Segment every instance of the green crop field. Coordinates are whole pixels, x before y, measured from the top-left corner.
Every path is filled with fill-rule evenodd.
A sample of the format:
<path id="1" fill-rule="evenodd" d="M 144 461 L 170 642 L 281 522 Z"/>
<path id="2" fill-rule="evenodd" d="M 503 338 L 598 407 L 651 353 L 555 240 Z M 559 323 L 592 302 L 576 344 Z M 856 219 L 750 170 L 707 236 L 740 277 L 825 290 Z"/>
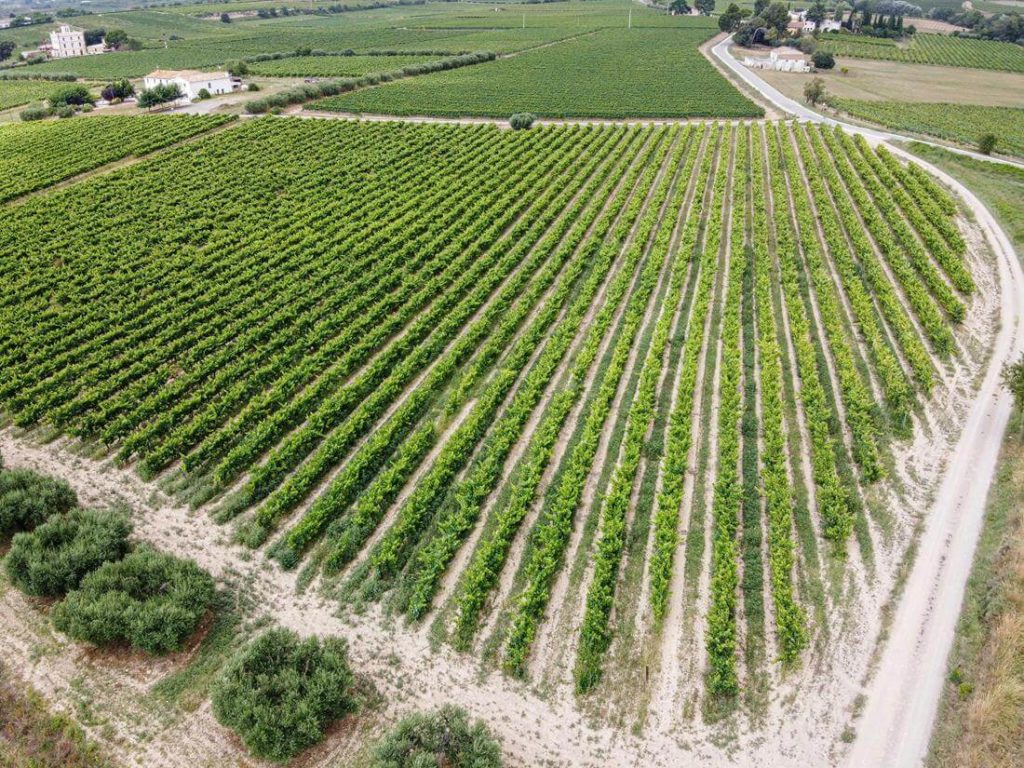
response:
<path id="1" fill-rule="evenodd" d="M 901 62 L 1020 72 L 1024 72 L 1024 47 L 1012 43 L 967 39 L 935 34 L 919 34 L 912 37 L 907 43 L 886 39 L 837 34 L 822 35 L 822 48 L 838 56 L 896 61 Z"/>
<path id="2" fill-rule="evenodd" d="M 851 115 L 901 131 L 923 134 L 974 147 L 983 134 L 992 133 L 998 137 L 996 152 L 1024 157 L 1024 109 L 957 104 L 908 103 L 840 99 L 835 101 L 835 105 Z"/>
<path id="3" fill-rule="evenodd" d="M 378 72 L 389 72 L 409 66 L 435 61 L 442 57 L 430 56 L 312 56 L 290 57 L 254 63 L 250 66 L 251 71 L 256 75 L 279 77 L 355 77 Z"/>
<path id="4" fill-rule="evenodd" d="M 743 96 L 715 70 L 696 48 L 709 34 L 699 29 L 633 29 L 605 30 L 487 64 L 424 76 L 336 97 L 317 103 L 319 109 L 407 115 L 468 115 L 503 116 L 523 111 L 551 117 L 578 117 L 759 116 L 763 111 Z"/>
<path id="5" fill-rule="evenodd" d="M 131 156 L 140 156 L 221 125 L 232 118 L 218 116 L 204 116 L 177 115 L 148 117 L 98 116 L 55 124 L 51 122 L 3 126 L 0 130 L 0 201 L 8 200 L 47 186 L 116 160 Z M 0 81 L 0 90 L 8 83 Z"/>
<path id="6" fill-rule="evenodd" d="M 0 110 L 20 106 L 45 99 L 45 97 L 60 85 L 51 81 L 33 80 L 8 80 L 0 79 Z"/>
<path id="7" fill-rule="evenodd" d="M 890 514 L 864 505 L 867 489 L 884 481 L 892 444 L 912 433 L 915 412 L 961 353 L 953 335 L 976 291 L 951 199 L 920 171 L 841 132 L 784 124 L 550 127 L 508 132 L 496 127 L 267 118 L 250 120 L 127 168 L 8 206 L 1 234 L 0 405 L 17 426 L 40 425 L 93 441 L 234 528 L 236 539 L 329 584 L 342 602 L 384 601 L 396 615 L 436 618 L 438 635 L 517 674 L 529 674 L 531 658 L 553 652 L 547 628 L 564 624 L 576 688 L 581 694 L 632 672 L 614 660 L 644 654 L 667 627 L 701 611 L 694 647 L 706 648 L 706 668 L 656 672 L 697 677 L 715 701 L 764 685 L 777 658 L 792 665 L 825 630 L 826 573 L 845 568 L 836 551 L 870 562 Z M 57 147 L 83 167 L 106 160 L 82 134 L 102 121 L 76 118 L 0 135 L 3 152 L 42 161 Z M 162 125 L 167 141 L 210 123 L 124 117 L 121 136 Z M 699 583 L 711 584 L 706 605 L 696 598 Z"/>

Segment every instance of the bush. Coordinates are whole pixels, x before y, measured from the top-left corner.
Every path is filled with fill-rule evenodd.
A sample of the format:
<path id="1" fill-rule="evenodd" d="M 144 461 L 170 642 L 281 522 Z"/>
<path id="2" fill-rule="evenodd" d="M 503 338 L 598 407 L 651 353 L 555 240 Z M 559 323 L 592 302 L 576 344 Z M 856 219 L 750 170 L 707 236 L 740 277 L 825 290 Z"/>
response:
<path id="1" fill-rule="evenodd" d="M 246 89 L 250 92 L 256 92 L 260 91 L 260 88 L 258 84 L 254 83 L 249 83 Z"/>
<path id="2" fill-rule="evenodd" d="M 275 628 L 264 633 L 234 658 L 215 685 L 212 694 L 213 713 L 219 722 L 235 731 L 254 755 L 277 761 L 284 761 L 320 741 L 327 726 L 355 708 L 351 691 L 354 680 L 347 661 L 347 645 L 342 638 L 308 639 L 302 640 L 292 631 Z"/>
<path id="3" fill-rule="evenodd" d="M 43 523 L 51 516 L 68 512 L 78 503 L 75 493 L 65 481 L 38 474 L 29 470 L 0 470 L 0 536 L 5 538 L 18 531 L 30 530 Z"/>
<path id="4" fill-rule="evenodd" d="M 20 112 L 20 117 L 22 121 L 32 121 L 44 119 L 50 115 L 50 111 L 46 107 L 38 106 L 33 106 L 25 109 Z"/>
<path id="5" fill-rule="evenodd" d="M 998 140 L 996 135 L 991 133 L 986 133 L 979 138 L 978 147 L 979 152 L 986 155 L 990 155 L 995 149 Z"/>
<path id="6" fill-rule="evenodd" d="M 833 55 L 826 51 L 816 51 L 812 57 L 812 61 L 816 69 L 828 70 L 834 68 L 835 64 L 835 60 Z"/>
<path id="7" fill-rule="evenodd" d="M 501 768 L 502 762 L 499 745 L 481 721 L 471 725 L 464 710 L 453 706 L 446 706 L 434 712 L 414 714 L 402 720 L 375 749 L 370 768 Z"/>
<path id="8" fill-rule="evenodd" d="M 54 517 L 37 527 L 33 532 L 16 534 L 4 563 L 6 572 L 14 585 L 27 594 L 40 597 L 53 597 L 60 596 L 77 587 L 85 576 L 106 562 L 120 560 L 129 550 L 128 537 L 132 530 L 128 515 L 122 511 L 75 510 L 68 514 Z"/>
<path id="9" fill-rule="evenodd" d="M 201 88 L 197 93 L 197 100 L 209 100 L 212 96 L 209 90 L 205 88 Z"/>
<path id="10" fill-rule="evenodd" d="M 533 124 L 536 119 L 535 115 L 528 113 L 516 113 L 511 116 L 509 123 L 513 130 L 522 130 L 529 129 Z"/>
<path id="11" fill-rule="evenodd" d="M 212 578 L 193 561 L 158 552 L 147 546 L 142 546 L 119 562 L 107 563 L 84 578 L 77 590 L 70 592 L 64 602 L 55 607 L 52 616 L 56 628 L 78 640 L 101 646 L 124 641 L 151 654 L 162 654 L 179 649 L 196 628 L 213 600 L 214 586 Z"/>
<path id="12" fill-rule="evenodd" d="M 62 87 L 52 92 L 48 99 L 51 107 L 59 108 L 67 105 L 76 106 L 80 106 L 86 104 L 94 104 L 95 98 L 85 85 L 77 84 Z"/>
<path id="13" fill-rule="evenodd" d="M 75 115 L 75 111 L 73 107 L 69 105 L 61 107 L 54 109 L 54 114 L 59 118 L 70 118 Z"/>

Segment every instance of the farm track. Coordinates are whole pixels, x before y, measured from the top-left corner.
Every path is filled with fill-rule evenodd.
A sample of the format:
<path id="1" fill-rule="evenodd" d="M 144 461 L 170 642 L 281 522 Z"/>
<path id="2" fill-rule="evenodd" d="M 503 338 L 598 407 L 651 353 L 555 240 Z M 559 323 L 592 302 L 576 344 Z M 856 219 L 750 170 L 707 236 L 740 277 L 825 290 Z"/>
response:
<path id="1" fill-rule="evenodd" d="M 281 611 L 290 591 L 338 558 L 322 585 L 358 602 L 384 601 L 345 620 L 371 627 L 392 610 L 434 620 L 387 630 L 418 660 L 434 640 L 447 638 L 472 656 L 438 653 L 461 670 L 476 666 L 475 655 L 529 678 L 534 690 L 576 730 L 583 698 L 574 702 L 570 687 L 588 691 L 607 664 L 605 715 L 644 722 L 650 706 L 650 746 L 597 740 L 586 761 L 673 755 L 675 736 L 707 730 L 706 718 L 776 719 L 787 710 L 778 697 L 808 686 L 818 664 L 836 658 L 851 677 L 878 625 L 850 626 L 850 606 L 871 614 L 905 543 L 907 510 L 896 509 L 895 546 L 868 509 L 834 507 L 837 486 L 865 494 L 865 427 L 855 427 L 857 384 L 872 395 L 886 392 L 875 353 L 861 333 L 846 277 L 832 255 L 823 212 L 843 213 L 833 181 L 879 184 L 883 158 L 826 130 L 756 124 L 701 128 L 542 128 L 528 139 L 545 165 L 520 180 L 522 190 L 543 187 L 476 242 L 466 264 L 483 283 L 464 280 L 464 293 L 425 295 L 423 305 L 395 303 L 412 314 L 338 382 L 350 396 L 324 391 L 323 416 L 307 415 L 247 443 L 253 458 L 223 488 L 234 492 L 220 505 L 241 521 L 240 534 L 251 546 L 276 536 L 267 551 L 287 568 L 303 564 L 301 577 L 272 568 L 261 577 Z M 762 202 L 781 254 L 770 311 L 776 318 L 795 406 L 782 420 L 783 434 L 812 448 L 787 453 L 789 482 L 804 478 L 809 518 L 785 521 L 798 555 L 790 574 L 796 602 L 806 609 L 815 646 L 780 669 L 757 647 L 782 648 L 769 512 L 759 513 L 757 538 L 738 498 L 747 466 L 731 452 L 749 444 L 738 414 L 765 419 L 760 309 L 744 320 L 755 287 L 745 285 L 758 243 L 754 223 Z M 897 207 L 859 253 L 882 261 L 875 278 L 915 300 L 895 301 L 921 339 L 951 337 L 935 388 L 944 410 L 960 408 L 950 382 L 969 380 L 975 368 L 960 339 L 925 308 L 952 285 L 913 213 L 928 210 L 908 187 L 913 210 Z M 103 380 L 108 364 L 96 357 L 77 362 L 98 390 L 46 390 L 69 381 L 62 369 L 36 383 L 50 406 L 20 394 L 19 421 L 64 424 L 63 403 L 127 403 L 134 379 Z M 170 381 L 211 383 L 194 408 L 248 441 L 238 415 L 255 396 L 273 404 L 272 377 L 229 396 L 227 370 L 201 379 L 197 369 L 175 371 Z M 287 337 L 295 323 L 282 314 L 261 340 L 222 348 L 246 372 L 301 349 Z M 95 348 L 111 333 L 148 388 L 147 359 L 173 367 L 178 353 L 134 348 L 148 328 L 89 326 Z M 469 573 L 494 536 L 506 537 L 500 563 L 469 626 L 461 626 Z M 643 453 L 665 416 L 689 423 L 682 470 L 672 463 L 675 447 L 656 457 Z M 673 529 L 663 621 L 650 618 L 658 534 L 669 523 Z M 310 312 L 340 307 L 314 279 L 334 268 L 329 261 L 307 265 L 310 288 L 296 287 L 296 300 Z M 848 148 L 840 174 L 821 179 L 801 149 L 837 145 Z M 872 316 L 900 356 L 900 376 L 914 372 L 894 315 L 871 303 Z M 660 138 L 625 155 L 629 188 L 605 174 L 618 162 L 610 148 L 626 145 L 640 130 Z M 704 692 L 707 667 L 725 658 L 746 698 L 722 688 Z M 615 692 L 628 681 L 632 646 L 658 658 L 634 693 Z M 815 598 L 819 556 L 845 544 L 853 534 L 860 545 L 849 563 L 824 555 L 825 605 Z M 932 257 L 890 270 L 891 235 Z M 319 593 L 306 592 L 288 621 L 326 620 Z M 262 120 L 259 131 L 328 131 L 326 122 Z M 517 702 L 532 689 L 499 679 L 471 682 L 454 677 L 474 692 L 514 689 Z M 676 276 L 672 264 L 683 259 L 698 188 L 702 205 L 692 233 L 697 258 Z M 684 186 L 680 168 L 692 149 L 694 168 L 708 166 L 707 188 Z M 388 221 L 396 227 L 374 243 L 386 248 L 418 210 L 411 200 Z M 678 514 L 667 520 L 657 514 L 667 482 L 679 482 Z M 24 449 L 8 429 L 4 448 L 33 461 L 46 461 L 51 449 Z M 341 338 L 331 326 L 310 326 L 310 351 Z M 47 362 L 41 345 L 22 359 L 21 382 Z M 477 130 L 443 126 L 381 127 L 405 132 L 394 148 L 419 132 Z M 446 232 L 423 230 L 422 248 L 445 254 Z M 177 469 L 163 477 L 184 498 L 195 478 Z M 750 163 L 770 182 L 763 198 L 747 188 Z M 860 205 L 878 206 L 875 189 L 851 198 L 856 221 L 865 222 Z M 445 327 L 421 321 L 446 305 L 460 308 Z M 521 136 L 495 131 L 480 147 L 515 146 Z M 821 744 L 790 735 L 789 750 L 820 755 Z M 685 333 L 676 365 L 661 331 Z M 100 285 L 89 276 L 67 289 L 93 297 Z M 937 276 L 911 285 L 905 276 L 929 264 Z M 86 181 L 120 195 L 118 179 Z M 17 365 L 17 341 L 8 336 L 2 350 Z M 284 252 L 261 289 L 287 269 Z M 867 576 L 868 559 L 883 574 L 877 588 Z M 251 284 L 247 271 L 237 270 L 232 290 Z M 194 406 L 172 398 L 165 404 L 184 415 Z M 319 374 L 287 395 L 305 397 Z M 93 428 L 106 429 L 102 407 L 91 416 Z M 251 315 L 247 304 L 229 316 L 238 324 Z M 892 498 L 886 479 L 870 495 Z M 224 542 L 222 555 L 236 564 L 238 552 Z M 701 741 L 697 754 L 711 757 L 716 748 Z M 0 271 L 12 251 L 0 241 Z M 192 364 L 216 359 L 188 350 Z M 675 385 L 692 375 L 693 395 Z M 73 186 L 59 192 L 78 206 Z M 689 327 L 699 310 L 701 336 Z M 267 205 L 286 212 L 288 198 Z M 767 449 L 759 429 L 756 456 Z M 420 321 L 422 336 L 404 335 Z M 47 295 L 25 287 L 33 302 Z M 315 242 L 299 239 L 294 254 Z M 925 420 L 933 407 L 922 393 Z M 407 367 L 393 373 L 381 360 Z M 121 405 L 107 414 L 128 418 Z"/>

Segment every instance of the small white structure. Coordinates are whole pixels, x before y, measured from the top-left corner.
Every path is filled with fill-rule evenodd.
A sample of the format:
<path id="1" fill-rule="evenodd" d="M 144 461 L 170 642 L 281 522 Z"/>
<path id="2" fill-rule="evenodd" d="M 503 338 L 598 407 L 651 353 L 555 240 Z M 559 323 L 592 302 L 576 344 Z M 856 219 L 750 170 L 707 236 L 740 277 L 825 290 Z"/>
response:
<path id="1" fill-rule="evenodd" d="M 822 21 L 818 29 L 823 32 L 839 32 L 842 28 L 842 22 L 834 19 L 827 19 Z"/>
<path id="2" fill-rule="evenodd" d="M 49 57 L 54 58 L 69 58 L 104 53 L 106 43 L 102 42 L 87 46 L 83 30 L 64 24 L 50 32 L 50 44 Z"/>
<path id="3" fill-rule="evenodd" d="M 177 85 L 182 93 L 184 98 L 190 102 L 197 99 L 200 91 L 205 89 L 211 95 L 216 95 L 228 93 L 239 88 L 241 84 L 237 79 L 233 79 L 227 71 L 213 72 L 203 72 L 191 70 L 156 70 L 145 76 L 143 86 L 146 90 L 151 89 L 159 85 Z"/>
<path id="4" fill-rule="evenodd" d="M 780 51 L 772 50 L 767 59 L 748 56 L 744 57 L 744 65 L 756 69 L 762 69 L 789 72 L 810 72 L 810 65 L 805 55 L 795 50 Z"/>

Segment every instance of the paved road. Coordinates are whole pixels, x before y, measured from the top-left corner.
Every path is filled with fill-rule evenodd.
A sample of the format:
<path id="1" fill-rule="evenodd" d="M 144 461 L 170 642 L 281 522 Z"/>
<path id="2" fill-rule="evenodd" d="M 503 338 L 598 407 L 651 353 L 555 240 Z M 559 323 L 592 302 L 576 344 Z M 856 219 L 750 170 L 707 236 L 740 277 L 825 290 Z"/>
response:
<path id="1" fill-rule="evenodd" d="M 880 663 L 868 688 L 866 708 L 857 725 L 857 738 L 845 760 L 849 768 L 918 768 L 926 756 L 947 670 L 947 661 L 984 516 L 986 501 L 1011 409 L 1011 398 L 1001 385 L 1000 369 L 1005 361 L 1019 358 L 1024 348 L 1024 273 L 1010 241 L 983 203 L 959 182 L 928 163 L 913 157 L 957 192 L 972 209 L 996 256 L 1001 288 L 1000 326 L 993 350 L 992 360 L 957 445 L 948 462 L 945 476 L 929 513 L 914 564 L 904 589 Z M 818 114 L 785 96 L 735 60 L 728 50 L 728 39 L 714 47 L 713 54 L 726 66 L 780 108 L 804 120 L 838 125 L 877 141 L 906 140 L 902 135 L 847 124 Z M 962 154 L 989 161 L 996 159 L 961 150 Z M 890 145 L 892 152 L 910 159 L 911 154 Z"/>

